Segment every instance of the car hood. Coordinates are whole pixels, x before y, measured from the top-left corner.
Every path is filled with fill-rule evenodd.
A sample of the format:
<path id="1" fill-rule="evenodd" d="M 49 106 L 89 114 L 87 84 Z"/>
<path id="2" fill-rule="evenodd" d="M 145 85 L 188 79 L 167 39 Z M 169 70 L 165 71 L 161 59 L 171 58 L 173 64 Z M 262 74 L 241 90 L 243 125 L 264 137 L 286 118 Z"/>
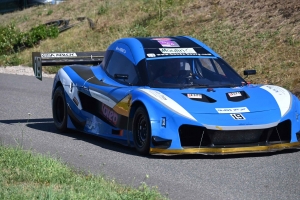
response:
<path id="1" fill-rule="evenodd" d="M 151 95 L 159 101 L 161 100 L 166 106 L 170 106 L 174 102 L 183 109 L 192 115 L 197 114 L 212 114 L 235 113 L 251 113 L 269 111 L 273 110 L 280 113 L 281 118 L 289 111 L 292 97 L 290 93 L 285 89 L 278 86 L 268 85 L 248 85 L 248 86 L 232 88 L 205 88 L 175 89 L 145 89 L 149 94 L 154 92 L 157 94 Z M 162 95 L 160 98 L 158 94 Z M 163 96 L 165 96 L 165 100 Z"/>

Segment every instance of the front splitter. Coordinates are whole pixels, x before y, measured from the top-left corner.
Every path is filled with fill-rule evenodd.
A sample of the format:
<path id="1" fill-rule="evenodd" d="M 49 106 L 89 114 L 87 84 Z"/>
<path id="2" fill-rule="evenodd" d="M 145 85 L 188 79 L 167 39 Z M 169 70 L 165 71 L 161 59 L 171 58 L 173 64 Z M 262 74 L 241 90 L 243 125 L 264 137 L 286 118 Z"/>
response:
<path id="1" fill-rule="evenodd" d="M 241 147 L 219 148 L 212 147 L 210 148 L 194 148 L 174 149 L 166 149 L 154 148 L 150 148 L 150 154 L 194 154 L 215 155 L 222 155 L 233 154 L 254 153 L 273 152 L 288 149 L 300 149 L 300 142 L 296 142 L 292 143 L 289 143 L 273 144 L 265 146 L 261 146 Z"/>

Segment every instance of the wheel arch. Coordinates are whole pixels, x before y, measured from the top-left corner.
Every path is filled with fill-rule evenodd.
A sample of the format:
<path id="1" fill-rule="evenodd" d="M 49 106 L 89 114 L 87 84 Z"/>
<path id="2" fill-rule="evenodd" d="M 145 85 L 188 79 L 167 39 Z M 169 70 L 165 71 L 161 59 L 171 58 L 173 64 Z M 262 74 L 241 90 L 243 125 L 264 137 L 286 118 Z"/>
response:
<path id="1" fill-rule="evenodd" d="M 52 91 L 52 94 L 51 99 L 53 99 L 54 93 L 56 89 L 60 86 L 62 86 L 63 88 L 63 86 L 59 78 L 58 74 L 57 73 L 54 79 Z"/>
<path id="2" fill-rule="evenodd" d="M 139 106 L 143 106 L 147 112 L 150 120 L 156 120 L 160 119 L 159 114 L 161 112 L 156 112 L 159 111 L 157 110 L 162 111 L 161 109 L 165 109 L 163 105 L 161 105 L 161 103 L 150 97 L 146 94 L 138 90 L 137 90 L 132 93 L 132 103 L 130 107 L 129 117 L 132 119 L 136 110 Z"/>
<path id="3" fill-rule="evenodd" d="M 63 86 L 58 84 L 56 84 L 57 86 L 54 91 L 52 99 L 52 111 L 54 123 L 56 127 L 60 132 L 64 132 L 67 131 L 68 116 L 67 111 L 67 106 L 66 99 Z"/>
<path id="4" fill-rule="evenodd" d="M 154 102 L 150 99 L 146 98 L 142 98 L 144 99 L 137 99 L 132 103 L 129 114 L 129 118 L 132 119 L 133 119 L 134 115 L 136 111 L 140 106 L 144 107 L 147 112 L 148 116 L 150 120 L 155 120 L 159 119 L 157 109 L 163 108 L 162 107 L 158 102 Z"/>
<path id="5" fill-rule="evenodd" d="M 139 100 L 135 101 L 131 106 L 131 108 L 129 114 L 129 118 L 132 120 L 137 109 L 142 106 L 143 107 L 144 107 L 148 114 L 149 117 L 149 112 L 147 108 L 143 102 Z"/>
<path id="6" fill-rule="evenodd" d="M 153 131 L 156 130 L 160 129 L 161 112 L 165 112 L 159 109 L 161 109 L 164 107 L 159 104 L 160 103 L 154 101 L 150 98 L 140 98 L 133 101 L 133 102 L 130 109 L 129 115 L 129 119 L 128 123 L 129 123 L 131 127 L 133 124 L 134 115 L 139 107 L 143 107 L 145 110 L 147 112 L 150 123 L 151 135 L 153 135 Z M 156 131 L 155 131 L 155 132 L 159 133 Z M 156 123 L 151 123 L 154 122 Z"/>

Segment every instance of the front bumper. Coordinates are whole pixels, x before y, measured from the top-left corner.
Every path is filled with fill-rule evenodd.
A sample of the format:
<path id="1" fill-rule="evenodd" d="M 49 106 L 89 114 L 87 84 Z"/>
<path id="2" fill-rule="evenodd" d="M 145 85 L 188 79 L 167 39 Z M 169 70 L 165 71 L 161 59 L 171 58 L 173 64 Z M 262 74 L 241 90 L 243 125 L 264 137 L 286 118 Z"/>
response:
<path id="1" fill-rule="evenodd" d="M 295 142 L 291 143 L 271 144 L 264 146 L 258 146 L 236 147 L 228 147 L 224 148 L 214 147 L 186 148 L 182 149 L 168 149 L 154 148 L 150 148 L 150 154 L 194 154 L 215 155 L 221 155 L 234 154 L 255 153 L 274 152 L 283 150 L 288 149 L 300 149 L 300 142 Z"/>

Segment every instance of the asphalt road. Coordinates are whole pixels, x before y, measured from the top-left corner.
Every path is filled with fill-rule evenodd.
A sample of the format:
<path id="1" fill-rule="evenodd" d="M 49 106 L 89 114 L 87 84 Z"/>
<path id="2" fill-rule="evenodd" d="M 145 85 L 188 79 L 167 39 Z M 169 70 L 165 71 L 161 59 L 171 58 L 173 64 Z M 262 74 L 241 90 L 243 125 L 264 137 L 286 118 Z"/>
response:
<path id="1" fill-rule="evenodd" d="M 283 151 L 278 153 L 238 155 L 234 156 L 205 156 L 199 155 L 177 156 L 154 156 L 144 157 L 137 155 L 134 149 L 115 144 L 99 138 L 81 133 L 73 132 L 61 134 L 57 132 L 53 124 L 50 99 L 53 78 L 44 78 L 42 82 L 31 76 L 0 74 L 0 143 L 7 145 L 21 145 L 26 149 L 60 158 L 73 168 L 96 174 L 100 174 L 115 180 L 120 183 L 135 186 L 139 186 L 143 182 L 150 186 L 157 186 L 160 192 L 172 199 L 258 199 L 300 199 L 300 151 Z"/>

